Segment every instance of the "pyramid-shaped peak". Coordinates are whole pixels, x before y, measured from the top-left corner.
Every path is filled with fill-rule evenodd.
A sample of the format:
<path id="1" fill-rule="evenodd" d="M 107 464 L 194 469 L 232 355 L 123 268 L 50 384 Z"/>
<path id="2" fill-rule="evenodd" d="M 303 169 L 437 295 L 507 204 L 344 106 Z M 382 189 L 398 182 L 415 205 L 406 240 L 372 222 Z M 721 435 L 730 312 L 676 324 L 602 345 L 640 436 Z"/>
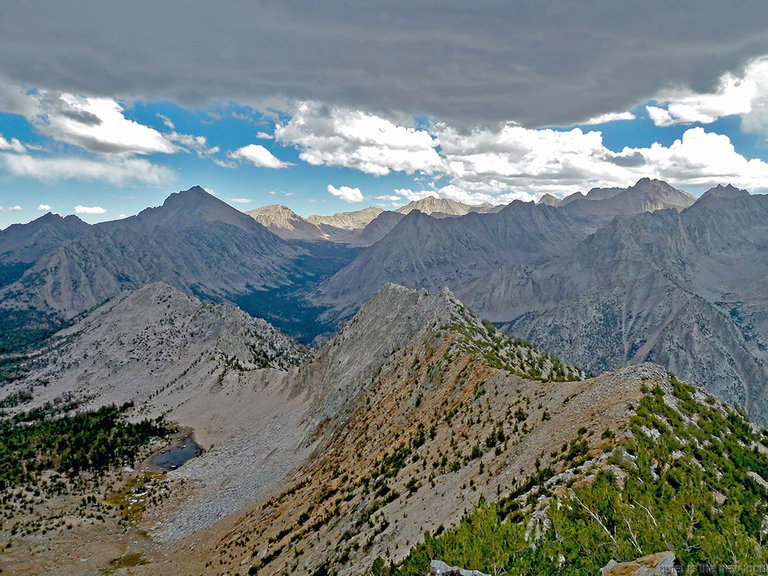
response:
<path id="1" fill-rule="evenodd" d="M 145 209 L 136 216 L 125 220 L 126 224 L 131 225 L 132 221 L 137 221 L 140 225 L 151 228 L 158 225 L 184 228 L 197 225 L 204 222 L 215 222 L 233 225 L 243 229 L 249 229 L 262 226 L 254 219 L 212 195 L 200 186 L 195 186 L 190 189 L 171 194 L 160 207 Z"/>
<path id="2" fill-rule="evenodd" d="M 537 202 L 537 204 L 553 206 L 557 206 L 561 201 L 561 199 L 549 193 L 546 193 L 542 196 L 541 196 Z"/>

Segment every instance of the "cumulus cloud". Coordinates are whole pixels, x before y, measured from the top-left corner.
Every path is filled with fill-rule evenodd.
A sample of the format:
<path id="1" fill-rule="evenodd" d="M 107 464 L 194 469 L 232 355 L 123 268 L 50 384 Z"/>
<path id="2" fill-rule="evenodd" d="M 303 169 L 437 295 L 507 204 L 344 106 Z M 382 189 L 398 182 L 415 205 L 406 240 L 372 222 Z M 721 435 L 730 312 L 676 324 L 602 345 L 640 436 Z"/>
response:
<path id="1" fill-rule="evenodd" d="M 77 146 L 94 153 L 116 153 L 124 155 L 140 155 L 158 153 L 195 152 L 200 158 L 209 158 L 221 151 L 218 146 L 209 147 L 205 137 L 176 132 L 173 122 L 163 114 L 156 114 L 172 132 L 163 134 L 153 128 L 125 118 L 123 106 L 114 99 L 89 97 L 48 91 L 23 91 L 6 87 L 4 91 L 0 89 L 0 110 L 13 111 L 24 115 L 39 132 L 56 140 Z M 10 143 L 0 135 L 0 150 L 9 149 L 18 152 L 26 151 L 24 147 L 15 137 Z"/>
<path id="2" fill-rule="evenodd" d="M 422 190 L 396 189 L 394 193 L 411 201 L 430 196 L 437 196 L 472 204 L 487 202 L 498 204 L 518 199 L 528 201 L 537 199 L 546 193 L 561 196 L 595 187 L 627 186 L 646 176 L 664 179 L 676 186 L 701 189 L 727 182 L 754 191 L 762 191 L 768 187 L 768 164 L 758 159 L 748 159 L 737 152 L 727 136 L 706 131 L 699 127 L 687 130 L 680 139 L 665 147 L 658 143 L 646 148 L 625 148 L 619 152 L 612 151 L 604 145 L 600 131 L 585 132 L 579 129 L 565 131 L 528 129 L 514 124 L 505 124 L 496 129 L 479 129 L 466 133 L 444 125 L 435 127 L 435 136 L 444 160 L 446 185 L 431 184 Z"/>
<path id="3" fill-rule="evenodd" d="M 95 215 L 103 214 L 108 211 L 102 207 L 98 206 L 88 206 L 78 205 L 74 207 L 74 211 L 76 214 Z"/>
<path id="4" fill-rule="evenodd" d="M 313 165 L 342 166 L 378 176 L 386 175 L 393 171 L 411 174 L 417 171 L 430 173 L 439 170 L 443 164 L 435 148 L 435 142 L 429 132 L 401 125 L 379 116 L 361 111 L 337 107 L 327 107 L 315 102 L 302 102 L 296 106 L 288 122 L 275 125 L 275 140 L 285 145 L 292 145 L 299 149 L 301 160 Z"/>
<path id="5" fill-rule="evenodd" d="M 247 204 L 252 202 L 253 200 L 249 198 L 228 198 L 229 202 L 241 204 Z"/>
<path id="6" fill-rule="evenodd" d="M 262 145 L 250 144 L 229 153 L 228 156 L 234 160 L 245 160 L 252 163 L 254 166 L 278 169 L 288 167 L 289 163 L 282 161 L 276 157 Z"/>
<path id="7" fill-rule="evenodd" d="M 42 211 L 47 212 L 51 210 L 51 206 L 47 204 L 39 204 L 37 208 L 38 211 Z"/>
<path id="8" fill-rule="evenodd" d="M 355 187 L 355 188 L 344 186 L 337 188 L 332 185 L 327 185 L 327 191 L 332 195 L 337 197 L 346 202 L 352 203 L 357 202 L 363 202 L 364 197 L 359 188 Z"/>
<path id="9" fill-rule="evenodd" d="M 173 171 L 165 167 L 156 165 L 143 158 L 122 157 L 112 158 L 97 157 L 93 159 L 74 157 L 52 157 L 34 156 L 27 154 L 18 154 L 0 153 L 0 168 L 15 176 L 24 177 L 50 183 L 65 180 L 96 180 L 117 186 L 123 186 L 129 184 L 143 184 L 157 186 L 166 184 L 175 178 Z"/>
<path id="10" fill-rule="evenodd" d="M 403 199 L 399 196 L 395 195 L 382 195 L 374 197 L 378 200 L 386 201 L 395 202 L 401 201 Z"/>
<path id="11" fill-rule="evenodd" d="M 752 61 L 738 73 L 728 72 L 721 77 L 716 88 L 712 92 L 696 93 L 691 90 L 676 90 L 669 94 L 658 96 L 660 106 L 648 105 L 646 109 L 652 121 L 658 126 L 666 126 L 682 123 L 711 123 L 724 116 L 733 115 L 741 115 L 744 120 L 744 127 L 749 130 L 764 129 L 768 122 L 768 59 L 764 57 Z"/>
<path id="12" fill-rule="evenodd" d="M 31 101 L 30 113 L 27 117 L 40 132 L 57 140 L 78 146 L 93 152 L 106 153 L 148 154 L 155 153 L 173 153 L 178 151 L 178 147 L 155 129 L 125 118 L 121 104 L 111 98 L 92 98 L 66 93 L 57 94 L 52 92 L 42 91 L 26 95 Z"/>
<path id="13" fill-rule="evenodd" d="M 9 212 L 20 211 L 24 209 L 22 207 L 18 205 L 13 205 L 15 206 L 5 207 L 0 206 L 0 212 Z"/>

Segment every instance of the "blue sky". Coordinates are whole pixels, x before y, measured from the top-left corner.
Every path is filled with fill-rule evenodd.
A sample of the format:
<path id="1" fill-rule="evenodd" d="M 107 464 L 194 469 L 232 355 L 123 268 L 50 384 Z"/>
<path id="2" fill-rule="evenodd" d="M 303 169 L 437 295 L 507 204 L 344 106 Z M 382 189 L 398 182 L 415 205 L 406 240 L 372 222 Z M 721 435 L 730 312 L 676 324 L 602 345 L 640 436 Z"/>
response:
<path id="1" fill-rule="evenodd" d="M 745 41 L 736 44 L 711 38 L 704 45 L 694 33 L 632 22 L 632 8 L 626 8 L 626 29 L 610 32 L 600 22 L 604 9 L 590 2 L 582 20 L 563 3 L 549 3 L 548 21 L 540 13 L 515 14 L 515 21 L 466 13 L 458 2 L 436 19 L 429 11 L 403 15 L 398 28 L 385 26 L 376 10 L 349 16 L 349 5 L 332 1 L 328 7 L 338 18 L 285 8 L 245 5 L 224 11 L 203 42 L 185 41 L 206 14 L 188 3 L 189 21 L 177 15 L 161 40 L 142 33 L 141 14 L 110 14 L 97 2 L 77 17 L 56 13 L 57 3 L 29 2 L 32 7 L 15 7 L 0 25 L 0 228 L 34 219 L 49 210 L 95 222 L 119 218 L 159 204 L 171 193 L 198 184 L 242 211 L 273 203 L 285 204 L 301 215 L 360 209 L 371 204 L 391 208 L 431 194 L 471 203 L 534 200 L 546 193 L 564 195 L 598 186 L 627 186 L 644 176 L 657 177 L 696 194 L 722 182 L 760 192 L 768 190 L 768 43 L 763 23 L 748 12 L 730 14 Z M 700 32 L 719 19 L 715 3 L 698 15 Z M 665 7 L 658 17 L 669 21 L 687 16 Z M 657 35 L 639 56 L 636 47 L 650 32 Z M 562 31 L 576 26 L 591 33 L 563 36 Z M 611 51 L 594 51 L 594 41 L 613 45 Z M 137 35 L 122 37 L 134 17 Z M 409 27 L 433 35 L 407 37 Z M 50 44 L 48 29 L 56 29 L 58 44 Z M 541 49 L 541 37 L 561 43 Z M 535 35 L 527 32 L 531 21 L 540 26 Z M 260 19 L 243 20 L 243 10 Z M 506 29 L 519 24 L 517 35 Z"/>

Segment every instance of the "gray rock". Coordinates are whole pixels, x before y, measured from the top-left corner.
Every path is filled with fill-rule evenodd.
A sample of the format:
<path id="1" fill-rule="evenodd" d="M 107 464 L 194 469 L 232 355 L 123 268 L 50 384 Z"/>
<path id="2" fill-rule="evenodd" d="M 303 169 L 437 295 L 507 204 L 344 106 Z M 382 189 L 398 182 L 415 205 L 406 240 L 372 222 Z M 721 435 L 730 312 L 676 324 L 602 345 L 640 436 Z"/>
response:
<path id="1" fill-rule="evenodd" d="M 630 562 L 620 563 L 612 560 L 604 567 L 600 571 L 600 576 L 676 576 L 677 574 L 675 567 L 675 553 L 672 551 L 665 551 L 640 558 Z"/>
<path id="2" fill-rule="evenodd" d="M 439 560 L 432 560 L 430 568 L 430 576 L 490 576 L 478 570 L 471 570 L 448 566 L 446 563 Z"/>

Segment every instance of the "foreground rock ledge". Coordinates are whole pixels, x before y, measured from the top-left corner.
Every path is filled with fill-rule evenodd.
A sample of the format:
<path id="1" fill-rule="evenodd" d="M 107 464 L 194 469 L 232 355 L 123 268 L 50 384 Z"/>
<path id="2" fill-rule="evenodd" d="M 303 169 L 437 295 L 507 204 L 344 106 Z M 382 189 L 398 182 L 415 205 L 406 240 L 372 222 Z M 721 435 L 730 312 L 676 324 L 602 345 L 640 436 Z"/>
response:
<path id="1" fill-rule="evenodd" d="M 630 562 L 620 563 L 612 560 L 604 567 L 600 571 L 600 576 L 676 576 L 675 563 L 675 553 L 672 551 L 665 551 L 640 558 Z"/>

